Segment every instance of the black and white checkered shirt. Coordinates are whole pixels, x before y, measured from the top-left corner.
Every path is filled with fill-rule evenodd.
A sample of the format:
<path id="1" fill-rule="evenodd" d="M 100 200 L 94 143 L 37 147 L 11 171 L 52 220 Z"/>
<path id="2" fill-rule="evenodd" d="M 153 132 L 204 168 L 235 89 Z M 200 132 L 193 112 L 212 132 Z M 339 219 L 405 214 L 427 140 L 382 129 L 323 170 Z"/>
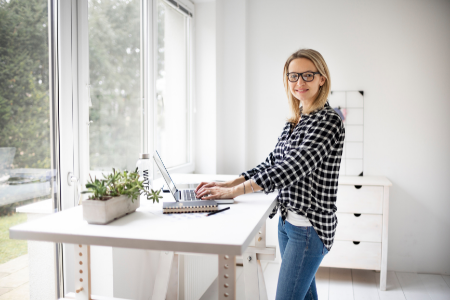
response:
<path id="1" fill-rule="evenodd" d="M 320 238 L 329 251 L 332 247 L 337 224 L 336 209 L 336 196 L 338 188 L 338 181 L 341 158 L 344 144 L 345 132 L 343 122 L 337 113 L 331 108 L 327 102 L 323 108 L 308 115 L 302 114 L 299 124 L 291 131 L 293 124 L 286 123 L 273 152 L 270 153 L 266 160 L 255 168 L 241 174 L 247 180 L 251 178 L 261 187 L 266 194 L 278 189 L 277 205 L 269 217 L 273 218 L 279 208 L 283 221 L 285 221 L 288 210 L 308 218 Z"/>

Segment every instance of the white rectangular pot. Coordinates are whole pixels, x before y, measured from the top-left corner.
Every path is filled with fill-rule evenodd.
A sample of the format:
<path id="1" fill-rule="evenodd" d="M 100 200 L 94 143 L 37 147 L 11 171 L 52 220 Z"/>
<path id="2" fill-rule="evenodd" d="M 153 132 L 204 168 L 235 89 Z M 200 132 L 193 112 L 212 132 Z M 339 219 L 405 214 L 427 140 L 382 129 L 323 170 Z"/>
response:
<path id="1" fill-rule="evenodd" d="M 125 195 L 120 196 L 111 198 L 111 199 L 103 201 L 99 200 L 86 200 L 82 202 L 83 208 L 83 219 L 87 221 L 90 224 L 106 224 L 127 214 L 134 212 L 140 205 L 140 197 L 132 203 L 132 199 Z"/>

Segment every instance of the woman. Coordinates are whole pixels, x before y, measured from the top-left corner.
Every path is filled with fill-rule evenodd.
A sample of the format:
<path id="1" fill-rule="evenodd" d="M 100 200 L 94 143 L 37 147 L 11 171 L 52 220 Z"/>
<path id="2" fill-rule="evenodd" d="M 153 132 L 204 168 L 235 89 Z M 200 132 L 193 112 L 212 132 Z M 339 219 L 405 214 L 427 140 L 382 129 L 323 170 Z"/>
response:
<path id="1" fill-rule="evenodd" d="M 278 237 L 282 261 L 278 281 L 276 299 L 318 299 L 315 282 L 315 274 L 323 258 L 332 247 L 337 224 L 336 211 L 336 197 L 340 164 L 345 134 L 343 123 L 339 116 L 329 105 L 327 100 L 330 90 L 330 76 L 328 68 L 321 54 L 312 49 L 301 49 L 290 56 L 284 65 L 283 78 L 286 92 L 292 115 L 286 123 L 273 152 L 269 154 L 266 160 L 255 168 L 241 174 L 240 178 L 224 183 L 201 183 L 196 190 L 197 196 L 206 200 L 233 197 L 262 190 L 267 194 L 278 189 L 277 204 L 269 218 L 272 218 L 279 210 Z"/>

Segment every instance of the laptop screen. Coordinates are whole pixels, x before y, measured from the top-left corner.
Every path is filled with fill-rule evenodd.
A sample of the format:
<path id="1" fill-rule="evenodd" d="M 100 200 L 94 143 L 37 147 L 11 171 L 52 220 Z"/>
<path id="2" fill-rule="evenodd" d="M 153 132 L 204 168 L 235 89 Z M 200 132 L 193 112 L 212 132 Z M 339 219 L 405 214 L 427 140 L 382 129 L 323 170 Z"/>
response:
<path id="1" fill-rule="evenodd" d="M 159 169 L 170 191 L 176 199 L 178 199 L 176 195 L 177 189 L 168 172 L 158 152 L 155 150 L 153 157 L 155 162 Z"/>

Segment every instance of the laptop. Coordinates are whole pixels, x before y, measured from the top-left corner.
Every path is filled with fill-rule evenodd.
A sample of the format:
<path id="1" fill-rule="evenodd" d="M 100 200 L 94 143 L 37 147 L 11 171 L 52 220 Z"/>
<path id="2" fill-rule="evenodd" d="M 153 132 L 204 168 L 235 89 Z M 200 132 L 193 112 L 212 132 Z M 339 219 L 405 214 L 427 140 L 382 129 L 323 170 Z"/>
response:
<path id="1" fill-rule="evenodd" d="M 196 196 L 194 191 L 198 184 L 189 184 L 187 188 L 180 188 L 179 190 L 173 181 L 162 160 L 158 152 L 155 150 L 153 157 L 155 162 L 161 173 L 166 183 L 167 188 L 173 196 L 176 201 L 193 201 L 200 200 Z M 213 199 L 219 204 L 229 204 L 234 203 L 234 199 Z"/>

